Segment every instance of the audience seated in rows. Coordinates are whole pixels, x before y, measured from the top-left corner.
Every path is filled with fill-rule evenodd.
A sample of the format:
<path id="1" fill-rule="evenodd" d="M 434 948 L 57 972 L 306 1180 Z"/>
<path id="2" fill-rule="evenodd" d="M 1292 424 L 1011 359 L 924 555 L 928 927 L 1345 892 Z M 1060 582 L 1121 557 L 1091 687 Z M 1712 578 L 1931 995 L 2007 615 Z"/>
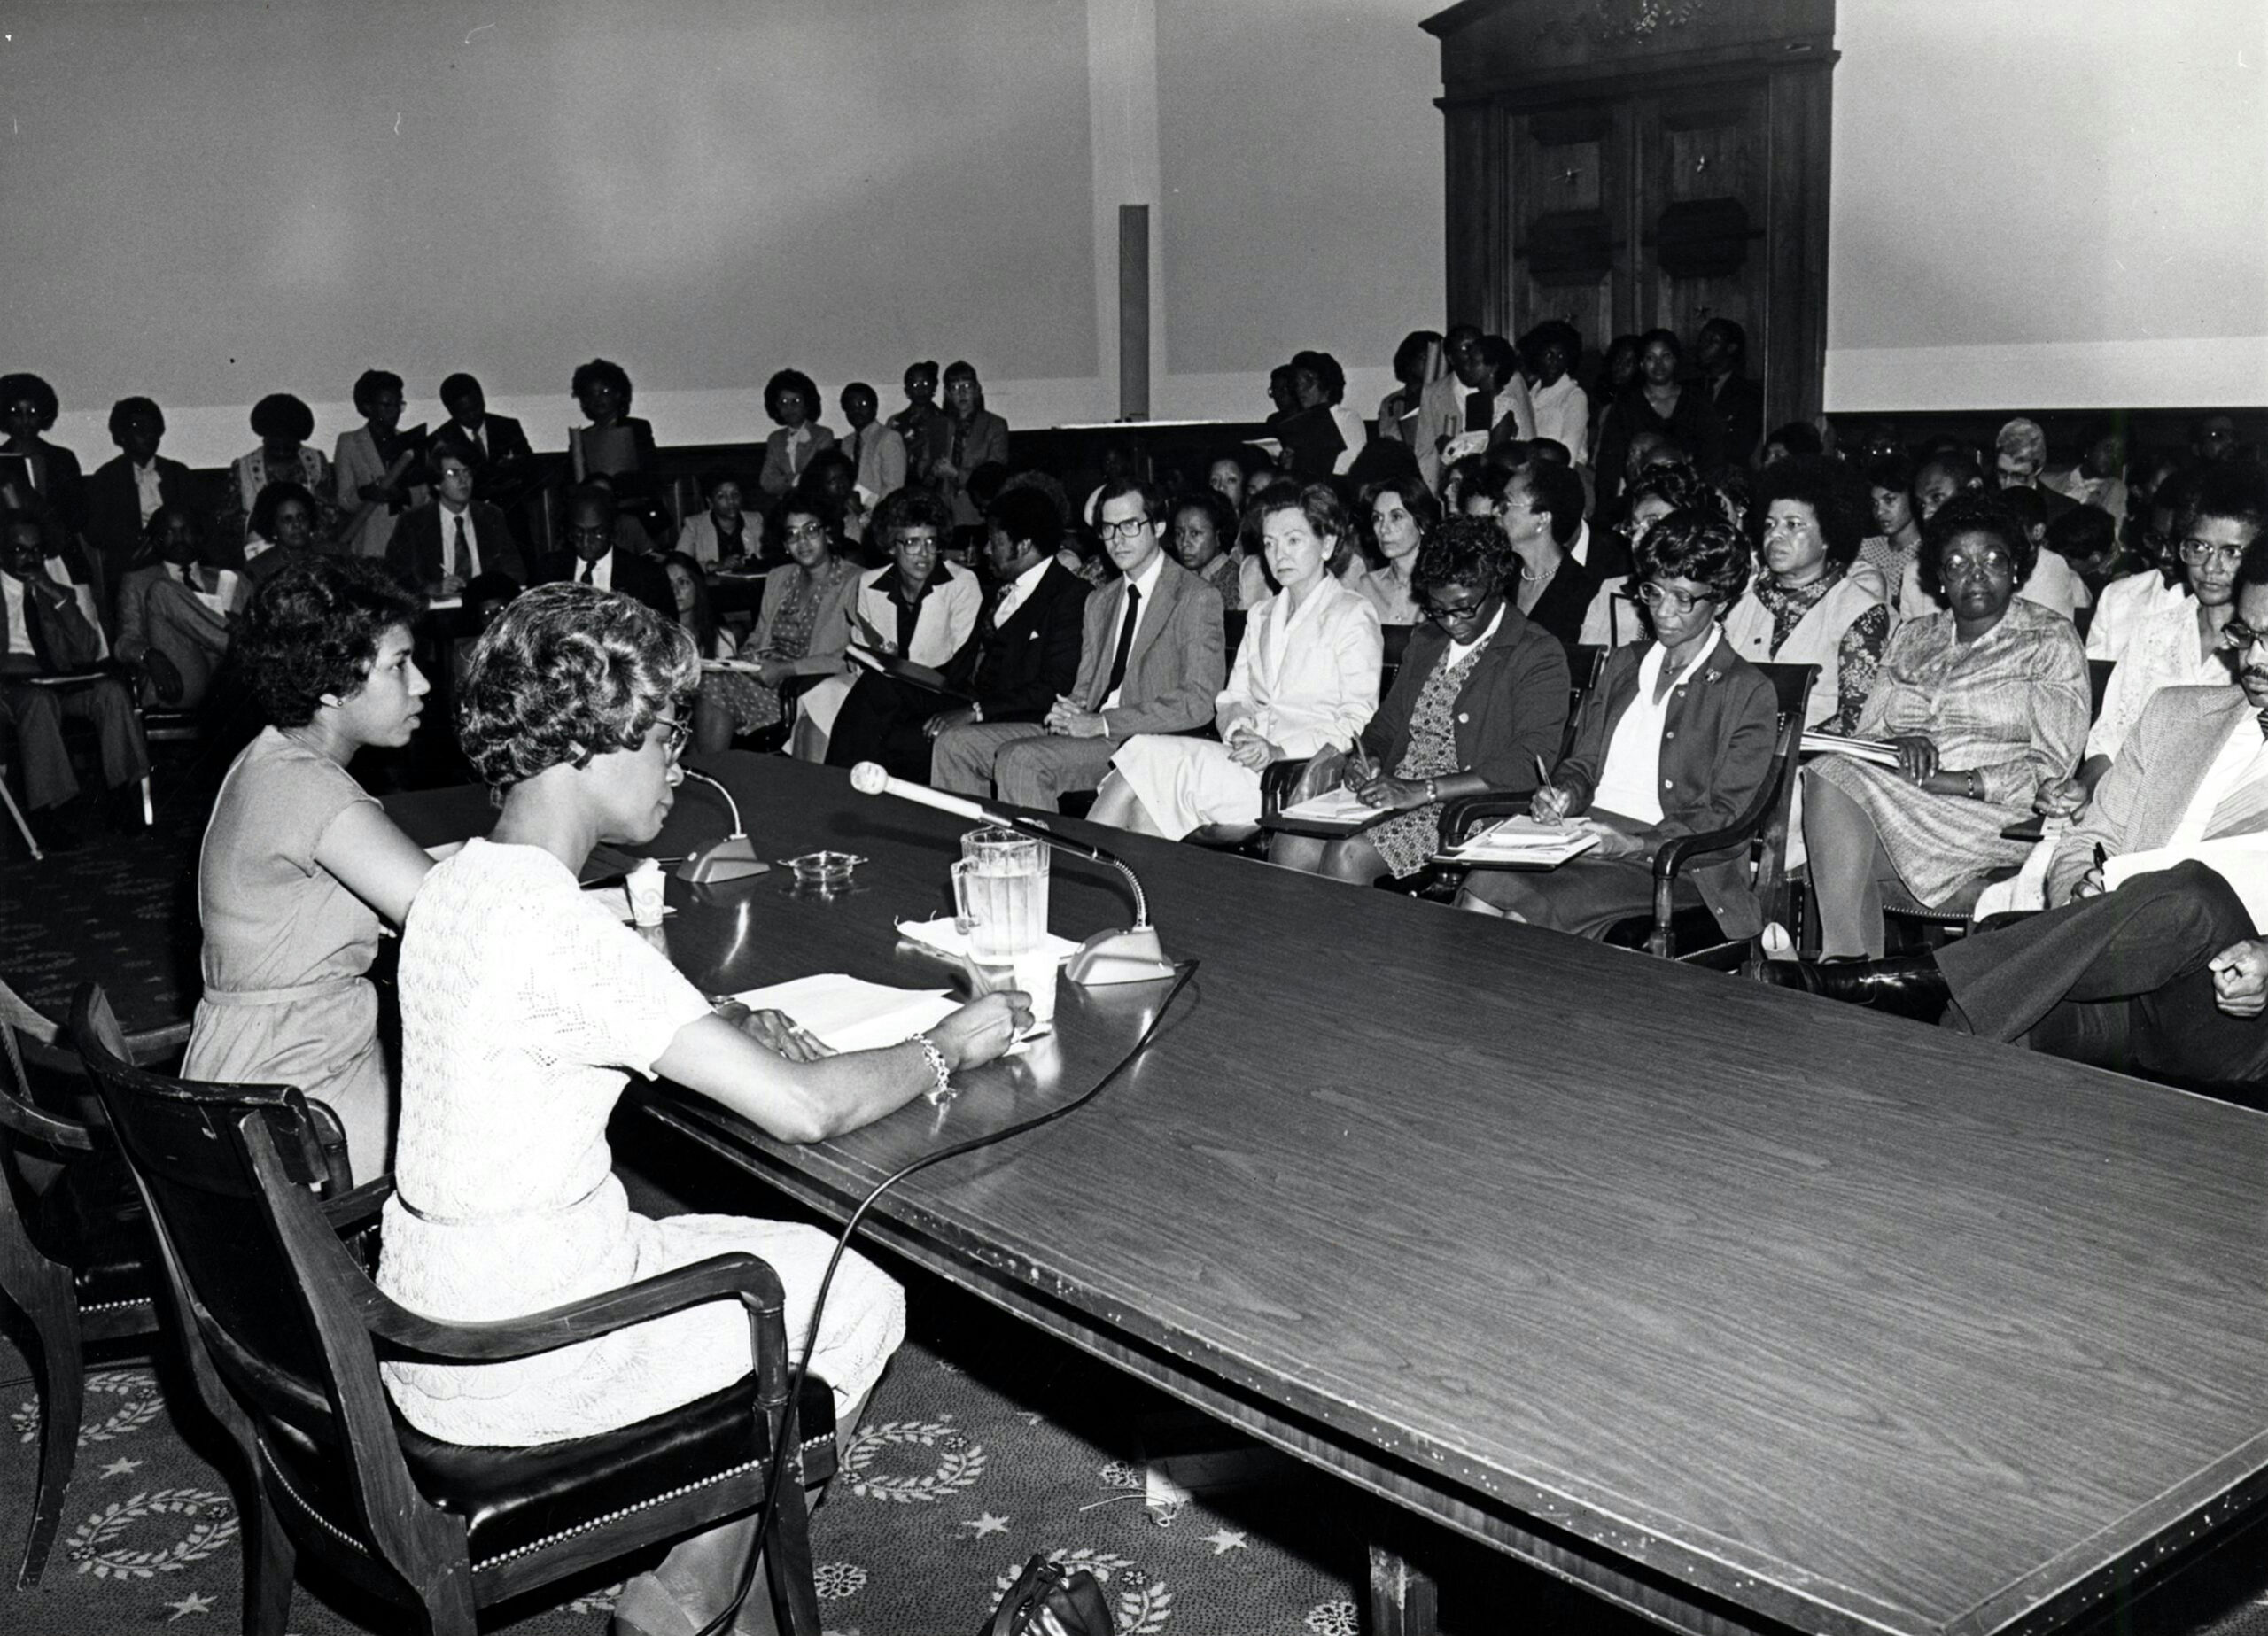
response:
<path id="1" fill-rule="evenodd" d="M 1183 495 L 1170 503 L 1169 546 L 1177 561 L 1214 589 L 1222 598 L 1224 612 L 1236 612 L 1257 606 L 1274 592 L 1259 561 L 1243 555 L 1238 545 L 1241 531 L 1239 519 L 1228 502 L 1216 490 L 1207 489 Z"/>
<path id="2" fill-rule="evenodd" d="M 1573 554 L 1579 543 L 1586 543 L 1582 486 L 1571 470 L 1545 461 L 1527 461 L 1508 470 L 1487 465 L 1478 475 L 1478 484 L 1462 494 L 1464 515 L 1494 516 L 1502 531 L 1513 562 L 1515 601 L 1526 617 L 1565 643 L 1575 643 L 1599 585 L 1599 575 Z"/>
<path id="3" fill-rule="evenodd" d="M 826 756 L 831 764 L 848 767 L 867 760 L 880 763 L 894 778 L 930 782 L 933 744 L 944 732 L 977 724 L 1037 724 L 1076 683 L 1089 585 L 1056 559 L 1062 524 L 1053 505 L 1039 492 L 1027 488 L 1003 492 L 988 509 L 985 560 L 993 588 L 966 641 L 929 678 L 921 669 L 907 664 L 890 676 L 867 671 L 856 677 L 834 725 Z"/>
<path id="4" fill-rule="evenodd" d="M 1751 661 L 1816 665 L 1821 669 L 1807 706 L 1806 725 L 1852 734 L 1863 714 L 1891 630 L 1884 585 L 1872 567 L 1857 560 L 1868 515 L 1860 480 L 1848 469 L 1822 456 L 1806 456 L 1772 465 L 1760 476 L 1756 500 L 1761 510 L 1761 547 L 1757 572 L 1744 597 L 1723 618 L 1726 640 Z"/>
<path id="5" fill-rule="evenodd" d="M 2035 797 L 2075 772 L 2090 717 L 2090 690 L 2083 647 L 2070 621 L 2016 595 L 2035 562 L 2036 546 L 2003 505 L 1982 493 L 1950 499 L 1925 522 L 1919 568 L 1926 591 L 1947 610 L 1903 622 L 1891 639 L 1856 733 L 1895 745 L 1899 764 L 1891 768 L 1842 755 L 1823 756 L 1805 767 L 1803 830 L 1820 916 L 1821 949 L 1828 956 L 1879 955 L 1884 951 L 1883 888 L 1894 885 L 1922 907 L 1960 906 L 1992 869 L 2022 864 L 2029 846 L 2000 833 L 2031 816 Z"/>
<path id="6" fill-rule="evenodd" d="M 649 542 L 635 522 L 620 515 L 613 492 L 602 485 L 586 484 L 570 492 L 563 511 L 567 549 L 554 553 L 540 565 L 535 577 L 539 584 L 571 581 L 625 592 L 666 618 L 673 618 L 675 601 L 659 565 L 648 554 Z"/>
<path id="7" fill-rule="evenodd" d="M 398 575 L 431 598 L 458 597 L 478 579 L 495 578 L 523 589 L 529 581 L 528 570 L 501 509 L 475 497 L 478 473 L 456 446 L 435 445 L 426 459 L 431 498 L 406 512 L 393 530 L 387 547 L 386 561 Z"/>
<path id="8" fill-rule="evenodd" d="M 1228 681 L 1213 703 L 1217 740 L 1152 733 L 1131 735 L 1114 754 L 1091 816 L 1098 822 L 1177 840 L 1201 826 L 1255 826 L 1262 814 L 1262 776 L 1271 764 L 1349 748 L 1377 708 L 1383 647 L 1378 613 L 1366 598 L 1343 585 L 1330 571 L 1331 558 L 1355 534 L 1353 520 L 1336 489 L 1323 481 L 1266 489 L 1254 503 L 1271 575 L 1281 589 L 1248 613 Z"/>
<path id="9" fill-rule="evenodd" d="M 1414 876 L 1425 869 L 1441 844 L 1441 821 L 1446 801 L 1490 792 L 1532 793 L 1537 769 L 1557 758 L 1565 727 L 1570 674 L 1564 646 L 1529 621 L 1504 593 L 1502 537 L 1487 519 L 1459 517 L 1441 523 L 1421 547 L 1412 578 L 1426 622 L 1414 631 L 1392 687 L 1358 736 L 1340 781 L 1368 803 L 1395 815 L 1353 836 L 1330 841 L 1285 834 L 1271 838 L 1270 862 L 1357 884 Z"/>
<path id="10" fill-rule="evenodd" d="M 233 462 L 230 503 L 219 520 L 222 541 L 245 544 L 248 560 L 254 535 L 271 544 L 275 537 L 260 530 L 253 514 L 261 493 L 273 483 L 295 483 L 311 500 L 309 539 L 334 538 L 339 516 L 330 497 L 333 491 L 330 463 L 306 442 L 315 432 L 314 413 L 303 400 L 289 393 L 275 393 L 261 399 L 250 412 L 250 426 L 260 444 Z"/>
<path id="11" fill-rule="evenodd" d="M 939 734 L 932 755 L 939 787 L 966 795 L 992 795 L 1014 804 L 1052 811 L 1063 793 L 1097 788 L 1119 746 L 1139 733 L 1180 733 L 1208 725 L 1223 681 L 1223 621 L 1220 596 L 1162 551 L 1165 501 L 1151 484 L 1136 478 L 1107 485 L 1099 505 L 1099 533 L 1119 578 L 1085 604 L 1080 663 L 1075 684 L 1038 724 L 972 724 Z"/>
<path id="12" fill-rule="evenodd" d="M 1463 907 L 1595 938 L 1655 902 L 1651 854 L 1664 840 L 1724 828 L 1747 808 L 1768 774 L 1776 733 L 1776 701 L 1771 683 L 1724 640 L 1719 620 L 1746 588 L 1752 569 L 1747 540 L 1723 521 L 1702 512 L 1677 512 L 1652 526 L 1637 550 L 1634 569 L 1652 639 L 1616 651 L 1583 706 L 1572 749 L 1533 797 L 1533 816 L 1547 822 L 1588 815 L 1600 844 L 1545 875 L 1479 871 L 1467 878 L 1458 901 Z M 1728 938 L 1752 937 L 1761 930 L 1761 915 L 1748 878 L 1744 845 L 1735 855 L 1705 859 L 1676 880 L 1675 899 L 1682 905 L 1706 904 Z"/>

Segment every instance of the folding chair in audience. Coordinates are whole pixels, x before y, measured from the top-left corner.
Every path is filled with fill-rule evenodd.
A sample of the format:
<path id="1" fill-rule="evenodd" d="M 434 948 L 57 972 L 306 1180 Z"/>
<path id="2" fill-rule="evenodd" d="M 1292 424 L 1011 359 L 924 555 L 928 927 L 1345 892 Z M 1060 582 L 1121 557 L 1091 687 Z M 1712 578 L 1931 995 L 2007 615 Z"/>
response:
<path id="1" fill-rule="evenodd" d="M 71 1027 L 152 1220 L 170 1305 L 199 1395 L 240 1453 L 252 1500 L 245 1509 L 247 1632 L 276 1636 L 284 1631 L 300 1551 L 443 1636 L 475 1636 L 477 1611 L 755 1510 L 778 1438 L 796 1438 L 780 1281 L 765 1262 L 747 1253 L 726 1254 L 522 1319 L 462 1324 L 423 1318 L 382 1294 L 341 1235 L 371 1236 L 392 1183 L 385 1177 L 326 1203 L 317 1192 L 326 1175 L 307 1100 L 289 1087 L 201 1084 L 142 1071 L 124 1060 L 116 1024 L 99 989 L 87 984 L 75 998 Z M 533 1447 L 466 1447 L 425 1437 L 396 1416 L 379 1375 L 379 1356 L 468 1364 L 532 1357 L 711 1301 L 738 1301 L 748 1314 L 755 1369 L 738 1382 L 691 1404 L 604 1435 Z M 784 1631 L 815 1636 L 819 1628 L 800 1448 L 789 1448 L 764 1552 L 773 1606 Z M 831 1450 L 832 1400 L 822 1418 Z"/>
<path id="2" fill-rule="evenodd" d="M 17 1583 L 19 1590 L 38 1584 L 59 1524 L 73 1472 L 81 1428 L 86 1346 L 153 1336 L 159 1330 L 146 1217 L 121 1159 L 104 1132 L 83 1120 L 50 1111 L 36 1099 L 33 1075 L 47 1089 L 83 1084 L 84 1072 L 50 1020 L 0 983 L 0 1050 L 8 1071 L 0 1083 L 0 1292 L 26 1319 L 27 1354 L 38 1397 L 40 1454 L 27 1539 Z"/>
<path id="3" fill-rule="evenodd" d="M 1721 939 L 1713 914 L 1705 907 L 1679 911 L 1674 903 L 1675 882 L 1693 863 L 1714 859 L 1740 848 L 1744 853 L 1766 924 L 1787 919 L 1786 840 L 1808 697 L 1818 673 L 1817 666 L 1765 663 L 1757 666 L 1775 689 L 1777 728 L 1773 758 L 1765 778 L 1746 810 L 1721 829 L 1673 839 L 1658 849 L 1653 860 L 1653 907 L 1650 916 L 1625 920 L 1610 930 L 1605 941 L 1623 946 L 1643 946 L 1652 956 L 1728 967 L 1755 955 L 1748 940 L 1729 944 Z M 1441 822 L 1444 844 L 1456 844 L 1486 824 L 1527 810 L 1529 797 L 1485 794 L 1449 802 Z"/>

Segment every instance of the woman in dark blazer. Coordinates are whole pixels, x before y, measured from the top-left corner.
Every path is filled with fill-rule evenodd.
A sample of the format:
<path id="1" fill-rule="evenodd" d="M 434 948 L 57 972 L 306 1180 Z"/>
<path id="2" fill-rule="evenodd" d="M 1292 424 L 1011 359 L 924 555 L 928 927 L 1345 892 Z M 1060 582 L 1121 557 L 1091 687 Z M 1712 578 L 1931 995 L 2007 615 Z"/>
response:
<path id="1" fill-rule="evenodd" d="M 1564 730 L 1570 694 L 1569 671 L 1563 645 L 1521 614 L 1502 586 L 1502 537 L 1491 518 L 1450 518 L 1421 547 L 1413 576 L 1415 594 L 1427 621 L 1414 631 L 1396 679 L 1359 739 L 1342 780 L 1369 803 L 1394 814 L 1362 833 L 1335 841 L 1280 834 L 1270 842 L 1271 862 L 1362 885 L 1390 873 L 1400 879 L 1421 871 L 1440 847 L 1440 819 L 1447 800 L 1491 790 L 1532 791 L 1539 762 L 1556 756 Z"/>
<path id="2" fill-rule="evenodd" d="M 1582 711 L 1573 748 L 1533 799 L 1532 814 L 1543 821 L 1573 821 L 1598 835 L 1599 846 L 1545 874 L 1477 870 L 1468 878 L 1458 906 L 1592 937 L 1652 904 L 1652 854 L 1664 841 L 1724 827 L 1746 808 L 1767 776 L 1776 734 L 1776 699 L 1770 682 L 1726 642 L 1718 621 L 1747 587 L 1753 560 L 1745 538 L 1723 521 L 1697 512 L 1679 510 L 1656 523 L 1635 550 L 1635 579 L 1653 640 L 1617 650 Z M 1677 882 L 1681 903 L 1706 903 L 1728 937 L 1753 936 L 1762 923 L 1741 856 L 1732 854 L 1705 862 Z"/>

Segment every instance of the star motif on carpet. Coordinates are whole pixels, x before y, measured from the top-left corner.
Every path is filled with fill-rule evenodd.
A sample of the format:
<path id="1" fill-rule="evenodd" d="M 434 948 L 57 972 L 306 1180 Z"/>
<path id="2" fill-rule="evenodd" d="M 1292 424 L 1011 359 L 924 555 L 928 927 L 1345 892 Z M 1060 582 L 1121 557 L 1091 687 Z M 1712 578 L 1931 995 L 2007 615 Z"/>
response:
<path id="1" fill-rule="evenodd" d="M 190 1614 L 202 1614 L 213 1611 L 216 1598 L 192 1592 L 180 1601 L 162 1604 L 171 1610 L 167 1623 L 175 1622 Z"/>
<path id="2" fill-rule="evenodd" d="M 128 1475 L 139 1469 L 144 1462 L 121 1457 L 102 1467 L 99 1475 L 107 1477 Z"/>
<path id="3" fill-rule="evenodd" d="M 1215 1555 L 1219 1556 L 1235 1549 L 1249 1549 L 1247 1535 L 1243 1532 L 1223 1528 L 1211 1534 L 1200 1537 L 1213 1547 Z"/>
<path id="4" fill-rule="evenodd" d="M 1010 1517 L 996 1515 L 987 1511 L 975 1519 L 965 1519 L 958 1525 L 973 1529 L 972 1538 L 979 1538 L 994 1533 L 1004 1534 L 1007 1531 Z"/>

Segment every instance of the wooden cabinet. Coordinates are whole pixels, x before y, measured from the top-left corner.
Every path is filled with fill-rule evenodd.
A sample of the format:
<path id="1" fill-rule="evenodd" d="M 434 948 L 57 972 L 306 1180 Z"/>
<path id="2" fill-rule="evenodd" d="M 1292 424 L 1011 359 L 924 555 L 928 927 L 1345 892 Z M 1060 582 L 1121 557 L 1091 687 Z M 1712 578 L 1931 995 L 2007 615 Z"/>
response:
<path id="1" fill-rule="evenodd" d="M 1667 327 L 1690 347 L 1703 322 L 1715 315 L 1738 320 L 1749 334 L 1748 372 L 1765 384 L 1767 426 L 1820 413 L 1824 347 L 1834 0 L 1467 0 L 1423 25 L 1442 41 L 1449 317 L 1514 337 L 1545 317 L 1567 318 L 1596 350 L 1617 335 Z"/>

